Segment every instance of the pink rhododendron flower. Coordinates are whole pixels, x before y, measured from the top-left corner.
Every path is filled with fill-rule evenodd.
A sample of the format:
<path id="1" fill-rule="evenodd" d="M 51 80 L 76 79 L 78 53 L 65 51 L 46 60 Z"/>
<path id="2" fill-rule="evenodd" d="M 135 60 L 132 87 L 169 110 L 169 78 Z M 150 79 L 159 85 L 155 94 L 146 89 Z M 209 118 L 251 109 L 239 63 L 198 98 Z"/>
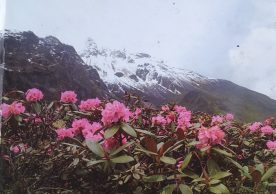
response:
<path id="1" fill-rule="evenodd" d="M 226 121 L 232 121 L 234 119 L 234 115 L 230 113 L 227 113 L 225 116 Z"/>
<path id="2" fill-rule="evenodd" d="M 138 108 L 136 108 L 135 113 L 134 111 L 132 115 L 133 119 L 138 119 L 139 115 L 141 115 L 142 111 L 142 109 Z"/>
<path id="3" fill-rule="evenodd" d="M 163 105 L 161 108 L 162 111 L 169 111 L 170 109 L 168 105 Z"/>
<path id="4" fill-rule="evenodd" d="M 44 95 L 43 94 L 39 89 L 35 88 L 31 89 L 30 89 L 25 93 L 26 97 L 26 100 L 30 102 L 36 102 L 42 100 Z"/>
<path id="5" fill-rule="evenodd" d="M 5 103 L 4 102 L 1 106 L 1 117 L 2 115 L 4 119 L 5 117 L 5 119 L 9 117 L 11 114 L 10 107 L 11 106 Z"/>
<path id="6" fill-rule="evenodd" d="M 176 164 L 177 168 L 181 168 L 181 167 L 183 163 L 183 161 L 178 161 Z"/>
<path id="7" fill-rule="evenodd" d="M 76 103 L 77 101 L 77 94 L 73 91 L 66 91 L 61 93 L 61 97 L 60 101 L 64 103 Z"/>
<path id="8" fill-rule="evenodd" d="M 255 132 L 259 130 L 262 124 L 263 123 L 258 122 L 254 122 L 253 124 L 249 126 L 249 129 L 251 132 Z"/>
<path id="9" fill-rule="evenodd" d="M 11 105 L 5 104 L 5 103 L 1 105 L 1 115 L 5 118 L 7 118 L 12 115 L 18 115 L 24 112 L 25 112 L 25 108 L 22 103 L 14 101 Z"/>
<path id="10" fill-rule="evenodd" d="M 268 125 L 265 126 L 260 129 L 262 133 L 268 135 L 273 134 L 274 131 L 272 127 Z"/>
<path id="11" fill-rule="evenodd" d="M 74 137 L 74 129 L 72 128 L 67 129 L 65 128 L 60 128 L 56 130 L 57 136 L 58 134 L 58 139 L 61 140 L 62 140 L 67 137 L 72 137 L 70 138 Z"/>
<path id="12" fill-rule="evenodd" d="M 112 102 L 114 103 L 108 103 L 105 105 L 105 109 L 102 112 L 102 117 L 101 121 L 102 121 L 104 125 L 108 125 L 112 123 L 116 123 L 120 121 L 124 121 L 126 122 L 128 121 L 131 114 L 131 113 L 128 108 L 126 108 L 124 104 L 117 101 Z"/>
<path id="13" fill-rule="evenodd" d="M 272 117 L 267 118 L 264 122 L 264 125 L 271 125 L 274 118 Z"/>
<path id="14" fill-rule="evenodd" d="M 120 145 L 118 140 L 116 138 L 112 137 L 111 138 L 105 139 L 103 144 L 103 148 L 107 151 L 109 151 L 118 147 L 120 146 L 118 145 Z"/>
<path id="15" fill-rule="evenodd" d="M 91 125 L 87 119 L 83 118 L 84 119 L 75 119 L 72 123 L 72 127 L 75 131 L 76 132 L 80 132 L 86 128 L 90 128 L 91 126 Z"/>
<path id="16" fill-rule="evenodd" d="M 174 109 L 177 113 L 186 112 L 187 112 L 187 109 L 185 107 L 177 105 L 176 106 L 175 104 Z"/>
<path id="17" fill-rule="evenodd" d="M 198 138 L 200 142 L 200 144 L 205 144 L 203 145 L 209 144 L 211 145 L 220 144 L 224 138 L 225 134 L 218 126 L 213 126 L 215 127 L 208 128 L 204 128 L 204 127 L 200 129 L 198 134 Z"/>
<path id="18" fill-rule="evenodd" d="M 14 146 L 13 146 L 9 149 L 15 154 L 16 154 L 20 152 L 20 146 L 16 145 Z"/>
<path id="19" fill-rule="evenodd" d="M 24 112 L 25 112 L 25 108 L 22 103 L 18 102 L 14 101 L 16 102 L 13 102 L 10 106 L 10 110 L 13 115 L 18 115 Z"/>
<path id="20" fill-rule="evenodd" d="M 267 148 L 271 150 L 276 150 L 276 141 L 268 141 L 266 144 Z"/>
<path id="21" fill-rule="evenodd" d="M 93 122 L 91 126 L 90 124 L 85 126 L 85 127 L 82 131 L 83 136 L 86 137 L 88 134 L 91 136 L 91 135 L 92 134 L 92 135 L 100 129 L 102 128 L 102 125 L 101 124 L 97 122 Z M 89 133 L 90 133 L 91 133 L 90 135 Z"/>
<path id="22" fill-rule="evenodd" d="M 100 106 L 101 105 L 101 101 L 97 98 L 93 99 L 89 99 L 85 101 L 81 101 L 80 105 L 79 106 L 80 110 L 83 111 L 89 111 L 94 110 Z"/>
<path id="23" fill-rule="evenodd" d="M 224 120 L 223 117 L 222 117 L 218 115 L 217 116 L 213 116 L 212 119 L 211 125 L 215 125 L 223 123 Z"/>
<path id="24" fill-rule="evenodd" d="M 191 112 L 186 110 L 187 109 L 181 109 L 181 112 L 180 110 L 177 122 L 177 129 L 180 129 L 185 130 L 187 126 L 188 128 L 190 125 L 191 116 Z"/>
<path id="25" fill-rule="evenodd" d="M 167 121 L 166 120 L 163 116 L 157 115 L 159 116 L 152 117 L 151 121 L 152 119 L 152 124 L 155 125 L 166 125 Z"/>
<path id="26" fill-rule="evenodd" d="M 169 112 L 166 116 L 167 123 L 169 124 L 173 121 L 175 121 L 176 117 L 175 113 L 173 112 Z"/>
<path id="27" fill-rule="evenodd" d="M 102 135 L 99 133 L 94 134 L 91 132 L 90 132 L 86 134 L 85 133 L 84 138 L 87 140 L 96 141 L 100 141 L 102 139 Z"/>

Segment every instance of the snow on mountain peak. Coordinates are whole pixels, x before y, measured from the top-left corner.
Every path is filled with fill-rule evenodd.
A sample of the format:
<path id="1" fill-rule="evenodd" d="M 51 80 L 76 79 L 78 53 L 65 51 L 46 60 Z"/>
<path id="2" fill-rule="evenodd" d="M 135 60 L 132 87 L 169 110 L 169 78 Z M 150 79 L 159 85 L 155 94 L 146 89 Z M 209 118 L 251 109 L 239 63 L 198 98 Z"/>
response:
<path id="1" fill-rule="evenodd" d="M 107 85 L 111 85 L 115 84 L 129 88 L 134 88 L 139 90 L 143 90 L 143 88 L 157 85 L 164 89 L 168 90 L 173 93 L 181 93 L 176 89 L 179 87 L 181 88 L 183 85 L 188 83 L 194 85 L 198 85 L 202 82 L 208 80 L 208 78 L 188 70 L 172 67 L 169 66 L 163 61 L 155 58 L 146 53 L 129 53 L 123 50 L 99 49 L 97 45 L 92 38 L 87 40 L 86 44 L 86 48 L 80 55 L 85 63 L 95 68 L 98 72 L 101 78 Z"/>

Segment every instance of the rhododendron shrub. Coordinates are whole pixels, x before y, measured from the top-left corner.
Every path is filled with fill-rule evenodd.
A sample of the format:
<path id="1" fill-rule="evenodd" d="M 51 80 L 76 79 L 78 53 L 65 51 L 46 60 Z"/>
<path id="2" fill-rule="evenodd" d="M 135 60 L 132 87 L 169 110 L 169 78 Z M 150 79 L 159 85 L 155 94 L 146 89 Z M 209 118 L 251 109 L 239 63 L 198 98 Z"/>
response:
<path id="1" fill-rule="evenodd" d="M 77 93 L 73 91 L 62 92 L 60 101 L 48 102 L 43 101 L 43 93 L 35 89 L 31 89 L 26 92 L 14 91 L 13 95 L 5 94 L 1 108 L 2 122 L 1 157 L 4 165 L 3 172 L 5 193 L 166 193 L 182 193 L 186 194 L 213 193 L 256 193 L 275 192 L 276 152 L 275 121 L 272 117 L 265 120 L 246 124 L 235 121 L 231 113 L 212 115 L 201 112 L 193 112 L 180 105 L 168 104 L 155 109 L 142 104 L 138 97 L 128 94 L 120 101 L 109 101 L 97 98 L 77 101 Z"/>

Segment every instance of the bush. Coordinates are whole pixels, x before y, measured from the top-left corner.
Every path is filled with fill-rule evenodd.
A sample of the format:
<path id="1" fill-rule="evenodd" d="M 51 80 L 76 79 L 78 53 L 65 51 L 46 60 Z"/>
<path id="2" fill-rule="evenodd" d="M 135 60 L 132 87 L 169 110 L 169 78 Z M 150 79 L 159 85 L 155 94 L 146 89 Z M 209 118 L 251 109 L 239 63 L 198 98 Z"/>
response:
<path id="1" fill-rule="evenodd" d="M 1 156 L 3 160 L 4 193 L 140 193 L 160 193 L 164 194 L 177 193 L 251 193 L 275 191 L 276 153 L 275 129 L 276 123 L 272 117 L 261 123 L 243 124 L 234 120 L 231 114 L 213 116 L 206 113 L 199 112 L 193 113 L 184 107 L 172 104 L 164 105 L 159 110 L 143 105 L 139 98 L 128 94 L 124 98 L 124 104 L 117 101 L 101 101 L 97 99 L 90 99 L 83 101 L 77 107 L 77 96 L 72 90 L 62 93 L 60 101 L 47 102 L 43 101 L 43 93 L 35 88 L 26 92 L 14 91 L 7 94 L 2 98 L 4 102 L 1 107 L 2 118 Z"/>

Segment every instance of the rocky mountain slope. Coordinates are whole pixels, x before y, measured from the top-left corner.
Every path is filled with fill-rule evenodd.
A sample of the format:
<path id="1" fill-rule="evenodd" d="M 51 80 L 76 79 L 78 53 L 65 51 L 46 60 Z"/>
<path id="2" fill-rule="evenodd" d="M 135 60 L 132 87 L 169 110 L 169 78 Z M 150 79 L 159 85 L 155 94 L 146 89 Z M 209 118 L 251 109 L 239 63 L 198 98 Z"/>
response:
<path id="1" fill-rule="evenodd" d="M 145 53 L 128 53 L 125 51 L 106 49 L 99 49 L 97 45 L 92 39 L 88 39 L 85 50 L 80 55 L 86 64 L 90 65 L 97 70 L 101 78 L 106 84 L 110 92 L 120 96 L 126 91 L 130 91 L 144 97 L 144 99 L 156 105 L 170 102 L 174 102 L 182 104 L 196 111 L 205 111 L 213 113 L 230 112 L 234 113 L 237 117 L 243 120 L 250 121 L 256 119 L 262 119 L 268 116 L 276 114 L 276 101 L 262 94 L 255 92 L 226 80 L 208 78 L 188 70 L 170 67 L 162 61 L 154 58 Z"/>
<path id="2" fill-rule="evenodd" d="M 45 93 L 47 99 L 58 99 L 61 91 L 68 90 L 73 90 L 77 91 L 80 98 L 101 96 L 99 97 L 104 97 L 110 95 L 107 88 L 100 78 L 96 70 L 85 64 L 72 46 L 66 45 L 60 42 L 57 38 L 50 36 L 43 38 L 39 38 L 32 32 L 17 32 L 5 31 L 4 35 L 5 57 L 4 77 L 3 86 L 4 92 L 9 91 L 14 89 L 25 90 L 29 88 L 36 87 L 42 89 Z"/>
<path id="3" fill-rule="evenodd" d="M 39 38 L 32 32 L 16 32 L 6 31 L 4 35 L 5 57 L 5 66 L 0 69 L 4 71 L 3 86 L 5 92 L 15 89 L 24 90 L 33 87 L 41 88 L 45 93 L 46 98 L 50 100 L 58 98 L 60 93 L 65 90 L 73 90 L 77 91 L 79 98 L 93 97 L 97 96 L 103 98 L 108 97 L 115 98 L 119 98 L 127 91 L 134 93 L 143 97 L 143 99 L 155 105 L 171 102 L 179 103 L 186 106 L 195 111 L 199 110 L 214 113 L 232 112 L 240 119 L 246 121 L 259 120 L 276 113 L 276 101 L 262 94 L 247 89 L 225 80 L 207 78 L 189 70 L 173 68 L 161 61 L 145 53 L 138 53 L 132 54 L 125 51 L 106 49 L 99 49 L 93 40 L 88 40 L 86 49 L 79 55 L 72 46 L 66 45 L 62 43 L 56 38 L 51 36 L 43 38 Z"/>

